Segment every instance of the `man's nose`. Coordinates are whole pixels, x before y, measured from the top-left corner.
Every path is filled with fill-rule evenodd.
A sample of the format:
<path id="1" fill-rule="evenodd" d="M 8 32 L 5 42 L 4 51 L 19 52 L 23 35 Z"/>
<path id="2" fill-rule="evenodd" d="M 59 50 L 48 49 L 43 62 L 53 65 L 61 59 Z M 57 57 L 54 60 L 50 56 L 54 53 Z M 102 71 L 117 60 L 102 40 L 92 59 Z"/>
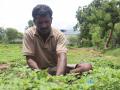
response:
<path id="1" fill-rule="evenodd" d="M 46 23 L 42 23 L 41 26 L 42 28 L 46 28 L 47 26 L 47 24 Z"/>

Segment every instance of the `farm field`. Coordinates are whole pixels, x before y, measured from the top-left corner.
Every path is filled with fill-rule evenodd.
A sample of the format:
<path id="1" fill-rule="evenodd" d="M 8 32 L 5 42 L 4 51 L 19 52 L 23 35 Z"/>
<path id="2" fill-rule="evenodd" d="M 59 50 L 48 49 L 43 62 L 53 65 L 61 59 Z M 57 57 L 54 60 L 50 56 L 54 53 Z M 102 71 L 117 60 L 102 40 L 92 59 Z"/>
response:
<path id="1" fill-rule="evenodd" d="M 90 73 L 92 74 L 85 73 L 81 76 L 79 75 L 69 74 L 65 76 L 51 76 L 47 74 L 47 70 L 37 71 L 33 71 L 26 66 L 25 57 L 22 56 L 22 45 L 18 44 L 10 44 L 6 45 L 0 44 L 0 90 L 120 90 L 120 48 L 116 49 L 114 49 L 102 52 L 101 51 L 97 51 L 91 48 L 69 48 L 68 53 L 68 63 L 70 64 L 74 64 L 78 63 L 83 62 L 91 63 L 93 66 L 93 71 Z M 2 65 L 6 67 L 3 70 Z"/>

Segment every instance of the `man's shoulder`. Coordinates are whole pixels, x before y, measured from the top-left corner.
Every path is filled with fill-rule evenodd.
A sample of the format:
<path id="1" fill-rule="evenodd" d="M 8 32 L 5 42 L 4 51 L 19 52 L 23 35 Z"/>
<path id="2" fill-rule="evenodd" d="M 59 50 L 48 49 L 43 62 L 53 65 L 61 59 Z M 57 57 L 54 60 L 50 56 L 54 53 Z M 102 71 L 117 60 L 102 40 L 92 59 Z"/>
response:
<path id="1" fill-rule="evenodd" d="M 52 26 L 53 35 L 56 37 L 63 35 L 64 35 L 64 33 L 60 31 L 61 30 L 53 27 Z"/>

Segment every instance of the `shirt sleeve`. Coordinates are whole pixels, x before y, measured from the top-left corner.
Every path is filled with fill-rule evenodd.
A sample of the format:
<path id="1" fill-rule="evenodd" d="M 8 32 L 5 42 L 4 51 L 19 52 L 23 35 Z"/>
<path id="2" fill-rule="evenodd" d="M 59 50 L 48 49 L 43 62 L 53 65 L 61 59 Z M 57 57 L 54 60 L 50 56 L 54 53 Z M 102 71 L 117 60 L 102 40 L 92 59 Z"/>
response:
<path id="1" fill-rule="evenodd" d="M 67 53 L 67 47 L 66 49 L 67 42 L 66 44 L 67 40 L 64 34 L 62 34 L 58 37 L 57 44 L 57 48 L 56 49 L 57 53 Z"/>
<path id="2" fill-rule="evenodd" d="M 23 41 L 23 55 L 28 56 L 34 56 L 34 41 L 32 37 L 29 33 L 25 32 L 24 34 Z"/>

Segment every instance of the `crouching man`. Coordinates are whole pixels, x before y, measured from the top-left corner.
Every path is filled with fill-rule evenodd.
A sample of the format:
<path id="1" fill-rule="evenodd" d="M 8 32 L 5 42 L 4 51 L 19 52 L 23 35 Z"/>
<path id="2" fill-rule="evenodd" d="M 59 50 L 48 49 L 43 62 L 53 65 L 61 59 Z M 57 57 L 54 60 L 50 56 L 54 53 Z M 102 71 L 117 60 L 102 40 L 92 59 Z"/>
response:
<path id="1" fill-rule="evenodd" d="M 88 71 L 93 68 L 92 67 L 90 64 L 77 64 L 76 67 L 71 67 L 67 66 L 67 58 L 66 54 L 67 52 L 66 43 L 66 39 L 63 33 L 56 29 L 51 26 L 52 22 L 52 13 L 53 13 L 50 7 L 46 5 L 41 4 L 39 5 L 38 5 L 33 8 L 32 15 L 34 23 L 34 26 L 27 29 L 24 34 L 23 45 L 23 50 L 25 57 L 26 55 L 26 60 L 29 67 L 33 69 L 44 69 L 49 68 L 48 71 L 51 75 L 52 70 L 55 71 L 54 75 L 63 75 L 70 72 L 81 72 Z"/>

